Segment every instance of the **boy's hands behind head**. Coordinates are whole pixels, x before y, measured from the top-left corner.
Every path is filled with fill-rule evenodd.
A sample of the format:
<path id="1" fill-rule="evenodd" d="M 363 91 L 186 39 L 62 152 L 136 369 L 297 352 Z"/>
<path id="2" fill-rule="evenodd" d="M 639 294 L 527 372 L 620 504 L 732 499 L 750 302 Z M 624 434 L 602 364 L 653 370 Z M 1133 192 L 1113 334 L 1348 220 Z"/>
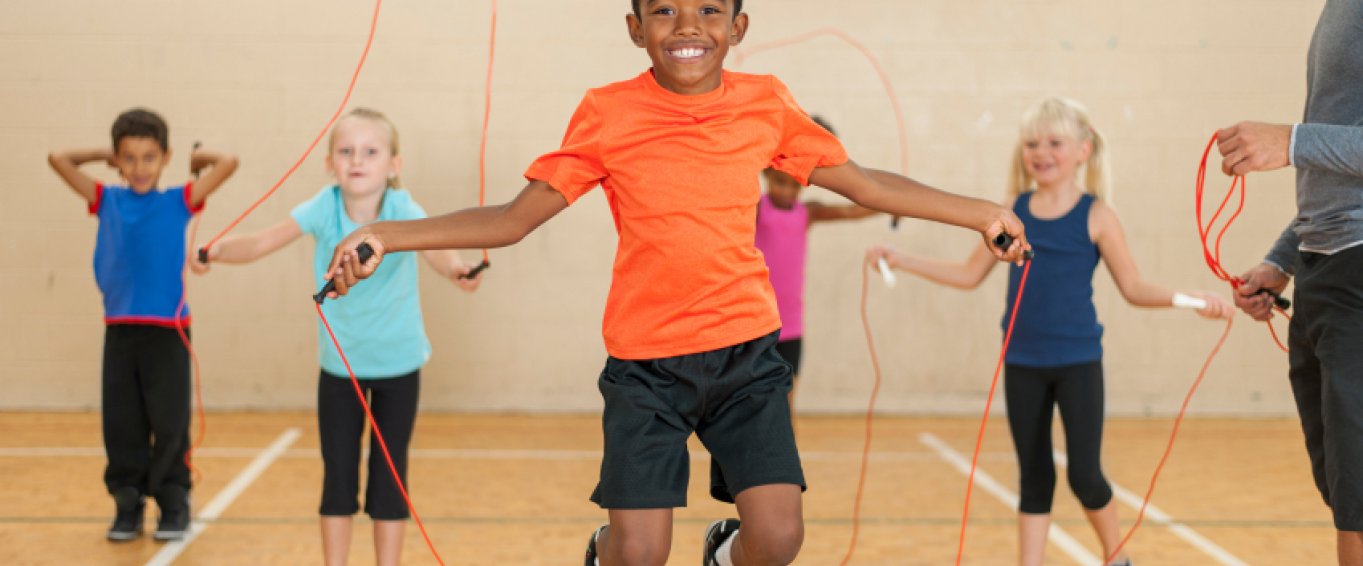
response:
<path id="1" fill-rule="evenodd" d="M 336 248 L 324 279 L 331 281 L 335 286 L 334 292 L 328 294 L 327 298 L 333 298 L 347 294 L 351 288 L 361 280 L 369 277 L 376 271 L 384 256 L 386 248 L 382 241 L 366 227 L 357 230 L 341 241 Z M 360 262 L 357 249 L 362 244 L 368 244 L 373 251 L 373 255 L 364 263 Z"/>
<path id="2" fill-rule="evenodd" d="M 1031 250 L 1031 246 L 1026 239 L 1024 226 L 1012 211 L 998 205 L 994 217 L 981 232 L 987 248 L 1000 260 L 1021 265 Z M 1012 240 L 1004 250 L 995 245 L 996 240 L 1001 234 L 1007 234 Z"/>
<path id="3" fill-rule="evenodd" d="M 190 157 L 190 174 L 196 178 L 199 177 L 202 170 L 213 163 L 213 158 L 204 152 L 199 151 L 197 144 Z"/>

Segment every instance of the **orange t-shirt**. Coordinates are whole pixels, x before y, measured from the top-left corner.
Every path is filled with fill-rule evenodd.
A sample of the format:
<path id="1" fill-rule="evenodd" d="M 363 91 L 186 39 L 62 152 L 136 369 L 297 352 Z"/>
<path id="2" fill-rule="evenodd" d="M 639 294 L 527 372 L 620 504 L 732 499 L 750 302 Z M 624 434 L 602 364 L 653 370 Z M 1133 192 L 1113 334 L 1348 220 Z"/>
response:
<path id="1" fill-rule="evenodd" d="M 571 203 L 599 184 L 604 188 L 620 239 L 602 328 L 608 354 L 621 359 L 654 359 L 714 350 L 755 339 L 781 327 L 765 261 L 754 243 L 756 211 L 761 194 L 760 172 L 769 166 L 789 174 L 805 185 L 814 168 L 843 164 L 848 158 L 838 139 L 810 119 L 776 77 L 724 72 L 720 89 L 700 95 L 680 95 L 660 87 L 650 69 L 635 78 L 588 91 L 571 120 L 561 148 L 536 160 L 525 173 L 526 179 L 546 181 Z"/>

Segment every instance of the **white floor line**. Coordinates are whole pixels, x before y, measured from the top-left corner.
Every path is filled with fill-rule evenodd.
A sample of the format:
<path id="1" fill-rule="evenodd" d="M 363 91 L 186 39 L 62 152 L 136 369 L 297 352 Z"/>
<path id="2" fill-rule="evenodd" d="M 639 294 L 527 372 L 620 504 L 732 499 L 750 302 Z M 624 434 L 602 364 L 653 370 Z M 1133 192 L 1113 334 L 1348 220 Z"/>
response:
<path id="1" fill-rule="evenodd" d="M 168 566 L 207 528 L 207 524 L 217 520 L 231 503 L 242 493 L 278 458 L 302 435 L 298 428 L 288 428 L 274 442 L 258 454 L 249 464 L 200 511 L 197 518 L 192 522 L 188 533 L 180 540 L 168 543 L 154 556 L 147 562 L 145 566 Z"/>
<path id="2" fill-rule="evenodd" d="M 409 459 L 500 460 L 597 461 L 603 454 L 598 450 L 526 449 L 432 449 L 409 449 Z M 104 449 L 99 447 L 0 447 L 0 458 L 31 458 L 48 457 L 101 458 L 105 456 Z M 904 462 L 937 461 L 940 457 L 929 451 L 876 451 L 871 454 L 870 460 L 880 462 Z M 259 448 L 237 447 L 207 447 L 194 451 L 195 458 L 253 458 L 259 453 Z M 835 461 L 860 460 L 861 452 L 815 451 L 801 451 L 802 459 L 812 461 Z M 297 448 L 286 450 L 280 458 L 320 458 L 319 450 L 314 448 Z M 1014 457 L 1011 452 L 989 452 L 981 454 L 981 461 L 1012 461 Z M 710 458 L 704 451 L 694 451 L 691 458 L 699 460 Z"/>
<path id="3" fill-rule="evenodd" d="M 1174 520 L 1174 518 L 1159 508 L 1153 502 L 1146 507 L 1146 518 L 1151 522 L 1168 527 L 1171 533 L 1210 556 L 1220 564 L 1228 566 L 1248 566 L 1245 562 L 1189 527 Z M 1116 484 L 1109 479 L 1116 498 L 1134 510 L 1139 511 L 1144 498 Z M 1066 455 L 1057 451 L 1053 455 L 1057 464 L 1062 467 L 1067 467 L 1068 463 Z"/>
<path id="4" fill-rule="evenodd" d="M 1061 528 L 1052 523 L 1049 530 L 1049 541 L 1057 546 L 1074 561 L 1083 566 L 1094 566 L 1102 563 L 1102 559 L 1090 552 Z M 919 438 L 920 442 L 936 451 L 941 459 L 949 463 L 963 475 L 968 477 L 970 472 L 970 460 L 964 455 L 954 450 L 938 437 L 930 433 L 920 433 Z M 1002 485 L 978 467 L 975 474 L 975 486 L 989 493 L 1015 511 L 1019 503 L 1019 496 Z"/>

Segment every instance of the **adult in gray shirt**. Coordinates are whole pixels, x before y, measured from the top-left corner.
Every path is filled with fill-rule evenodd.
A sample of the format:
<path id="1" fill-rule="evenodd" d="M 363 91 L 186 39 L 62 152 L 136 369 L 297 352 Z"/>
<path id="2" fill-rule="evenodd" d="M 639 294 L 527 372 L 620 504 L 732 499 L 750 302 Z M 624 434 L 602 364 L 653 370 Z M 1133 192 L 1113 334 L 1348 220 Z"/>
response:
<path id="1" fill-rule="evenodd" d="M 1296 167 L 1298 212 L 1261 264 L 1243 274 L 1236 305 L 1259 321 L 1272 318 L 1272 299 L 1260 289 L 1281 292 L 1295 275 L 1295 311 L 1289 327 L 1290 378 L 1317 486 L 1331 510 L 1338 533 L 1338 560 L 1341 565 L 1363 565 L 1363 244 L 1363 116 L 1363 0 L 1327 0 L 1311 41 L 1308 57 L 1308 90 L 1303 122 L 1294 126 L 1244 122 L 1218 132 L 1223 172 L 1238 175 L 1290 166 Z"/>

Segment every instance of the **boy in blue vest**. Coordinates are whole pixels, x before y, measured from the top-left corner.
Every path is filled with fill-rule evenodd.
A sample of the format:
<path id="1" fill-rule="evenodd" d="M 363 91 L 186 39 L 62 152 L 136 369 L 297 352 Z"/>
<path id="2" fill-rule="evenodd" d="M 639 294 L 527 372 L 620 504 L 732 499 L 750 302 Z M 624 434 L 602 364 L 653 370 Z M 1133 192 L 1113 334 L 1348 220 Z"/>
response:
<path id="1" fill-rule="evenodd" d="M 168 188 L 159 187 L 160 176 L 170 157 L 167 126 L 161 116 L 143 109 L 132 109 L 119 115 L 112 128 L 112 149 L 73 150 L 50 153 L 48 163 L 99 220 L 94 259 L 95 278 L 103 296 L 106 330 L 102 369 L 102 420 L 107 463 L 103 481 L 116 503 L 116 516 L 106 536 L 111 541 L 133 540 L 142 532 L 146 496 L 154 497 L 160 512 L 155 539 L 162 541 L 181 539 L 189 528 L 190 475 L 185 456 L 189 447 L 190 391 L 189 353 L 179 334 L 182 327 L 188 340 L 190 316 L 187 306 L 182 308 L 187 223 L 203 206 L 205 201 L 237 168 L 237 159 L 232 155 L 195 151 L 191 156 L 191 171 L 201 179 Z M 82 163 L 105 162 L 119 172 L 123 185 L 103 185 L 79 169 Z"/>

